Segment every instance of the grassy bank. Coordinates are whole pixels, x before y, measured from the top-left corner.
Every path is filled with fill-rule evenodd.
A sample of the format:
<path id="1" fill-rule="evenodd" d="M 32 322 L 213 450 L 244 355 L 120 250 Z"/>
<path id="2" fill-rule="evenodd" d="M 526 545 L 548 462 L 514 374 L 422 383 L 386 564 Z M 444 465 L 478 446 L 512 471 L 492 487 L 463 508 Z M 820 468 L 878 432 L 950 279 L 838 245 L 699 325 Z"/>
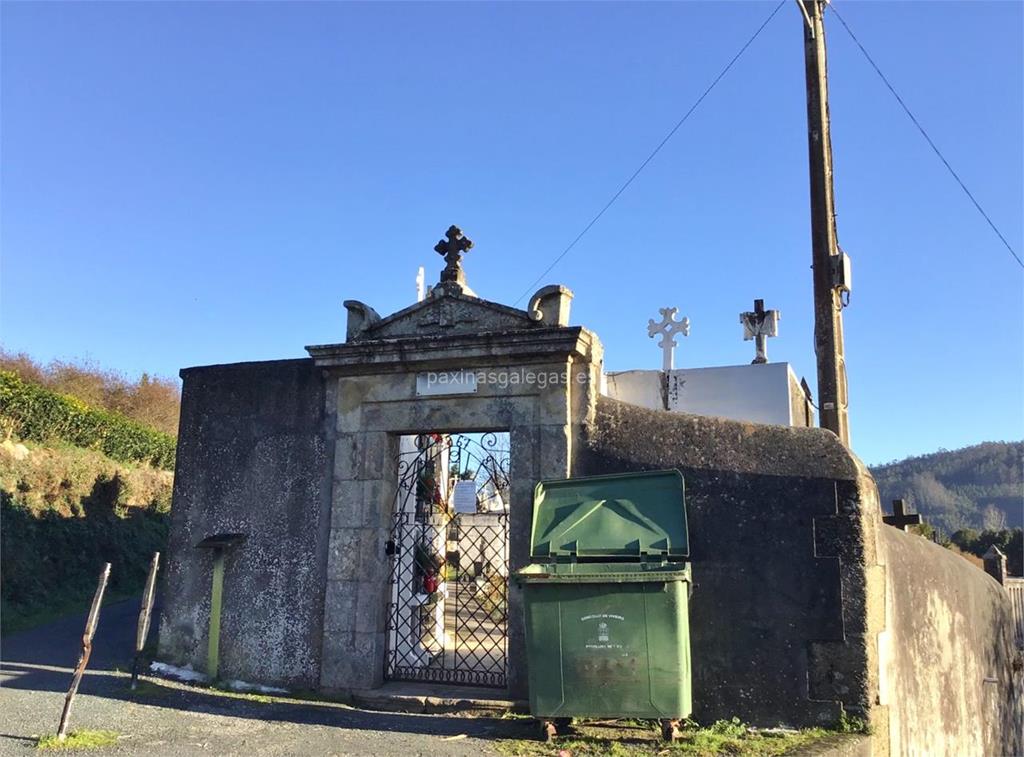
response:
<path id="1" fill-rule="evenodd" d="M 173 475 L 147 465 L 134 465 L 116 461 L 98 452 L 69 446 L 56 447 L 28 446 L 8 441 L 0 444 L 0 576 L 0 632 L 7 634 L 65 613 L 82 609 L 91 599 L 103 562 L 112 563 L 108 594 L 111 599 L 133 595 L 141 590 L 153 551 L 163 551 L 169 528 L 169 509 Z"/>
<path id="2" fill-rule="evenodd" d="M 0 370 L 0 425 L 8 437 L 45 444 L 61 442 L 85 449 L 96 450 L 113 459 L 124 462 L 142 462 L 167 470 L 173 469 L 176 449 L 176 438 L 139 423 L 123 415 L 94 407 L 73 396 L 60 394 L 35 383 L 23 380 L 13 372 Z"/>

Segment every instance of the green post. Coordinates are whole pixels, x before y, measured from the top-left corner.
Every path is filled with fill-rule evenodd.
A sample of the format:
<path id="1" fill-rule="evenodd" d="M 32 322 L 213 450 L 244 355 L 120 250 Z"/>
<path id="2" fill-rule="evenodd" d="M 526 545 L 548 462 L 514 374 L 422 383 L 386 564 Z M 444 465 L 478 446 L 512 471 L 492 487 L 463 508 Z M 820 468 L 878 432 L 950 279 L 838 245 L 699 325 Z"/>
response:
<path id="1" fill-rule="evenodd" d="M 225 556 L 225 549 L 215 549 L 213 557 L 213 569 L 209 627 L 207 665 L 207 675 L 211 681 L 216 680 L 218 673 L 220 625 L 223 587 Z"/>
<path id="2" fill-rule="evenodd" d="M 229 549 L 243 542 L 247 536 L 242 533 L 219 533 L 205 538 L 196 545 L 197 548 L 212 550 L 213 568 L 208 635 L 208 647 L 206 671 L 210 680 L 217 680 L 219 669 L 219 648 L 224 575 L 226 554 Z"/>

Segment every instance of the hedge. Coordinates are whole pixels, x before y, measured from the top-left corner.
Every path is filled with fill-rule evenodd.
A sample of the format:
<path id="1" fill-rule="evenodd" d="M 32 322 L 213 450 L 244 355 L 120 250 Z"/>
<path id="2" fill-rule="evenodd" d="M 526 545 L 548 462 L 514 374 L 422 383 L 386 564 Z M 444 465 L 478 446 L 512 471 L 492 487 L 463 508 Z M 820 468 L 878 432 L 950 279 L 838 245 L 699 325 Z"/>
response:
<path id="1" fill-rule="evenodd" d="M 109 457 L 126 462 L 147 462 L 157 467 L 169 470 L 174 469 L 176 441 L 174 437 L 147 427 L 116 413 L 90 407 L 77 398 L 56 393 L 36 384 L 24 381 L 13 372 L 0 371 L 0 420 L 5 430 L 25 440 L 43 443 L 58 440 L 81 447 L 99 450 Z"/>
<path id="2" fill-rule="evenodd" d="M 143 587 L 153 551 L 165 551 L 170 519 L 169 514 L 152 508 L 132 508 L 125 518 L 112 513 L 112 498 L 104 495 L 97 498 L 104 500 L 86 511 L 85 517 L 64 517 L 52 511 L 38 516 L 13 501 L 10 492 L 0 491 L 0 519 L 4 523 L 0 535 L 0 569 L 4 577 L 0 587 L 0 632 L 6 633 L 30 626 L 47 615 L 84 609 L 95 590 L 96 581 L 104 562 L 112 563 L 108 596 L 116 598 L 139 593 Z"/>

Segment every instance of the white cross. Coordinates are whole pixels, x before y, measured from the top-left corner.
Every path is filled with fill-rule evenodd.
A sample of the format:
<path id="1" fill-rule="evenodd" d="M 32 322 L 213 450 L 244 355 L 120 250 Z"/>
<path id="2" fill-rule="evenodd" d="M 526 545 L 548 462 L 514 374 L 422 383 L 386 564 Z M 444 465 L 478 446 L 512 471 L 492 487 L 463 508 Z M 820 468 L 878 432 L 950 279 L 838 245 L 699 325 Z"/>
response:
<path id="1" fill-rule="evenodd" d="M 668 371 L 674 369 L 674 348 L 678 345 L 673 337 L 680 332 L 683 336 L 689 336 L 690 322 L 686 316 L 680 320 L 674 320 L 679 308 L 673 307 L 669 308 L 658 308 L 663 320 L 657 324 L 653 319 L 649 319 L 648 328 L 649 338 L 653 338 L 660 333 L 662 337 L 658 344 L 663 352 L 663 370 Z"/>
<path id="2" fill-rule="evenodd" d="M 425 298 L 425 275 L 424 266 L 419 266 L 416 277 L 416 288 L 417 302 L 422 302 Z"/>

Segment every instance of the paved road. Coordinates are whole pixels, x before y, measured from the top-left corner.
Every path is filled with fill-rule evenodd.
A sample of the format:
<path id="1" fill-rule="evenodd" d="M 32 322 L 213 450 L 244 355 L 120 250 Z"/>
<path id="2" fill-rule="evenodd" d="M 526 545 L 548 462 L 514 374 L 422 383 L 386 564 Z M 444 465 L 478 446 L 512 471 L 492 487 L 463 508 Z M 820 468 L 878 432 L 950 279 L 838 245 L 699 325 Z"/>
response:
<path id="1" fill-rule="evenodd" d="M 494 739 L 524 737 L 527 724 L 493 718 L 473 718 L 372 712 L 329 703 L 286 701 L 262 702 L 150 678 L 134 695 L 127 688 L 138 603 L 130 600 L 103 608 L 91 662 L 71 714 L 72 730 L 79 728 L 113 730 L 123 735 L 118 744 L 103 753 L 162 755 L 373 755 L 407 757 L 418 755 L 494 755 Z M 33 755 L 35 737 L 55 731 L 80 641 L 84 617 L 71 617 L 1 640 L 0 658 L 0 755 Z"/>

